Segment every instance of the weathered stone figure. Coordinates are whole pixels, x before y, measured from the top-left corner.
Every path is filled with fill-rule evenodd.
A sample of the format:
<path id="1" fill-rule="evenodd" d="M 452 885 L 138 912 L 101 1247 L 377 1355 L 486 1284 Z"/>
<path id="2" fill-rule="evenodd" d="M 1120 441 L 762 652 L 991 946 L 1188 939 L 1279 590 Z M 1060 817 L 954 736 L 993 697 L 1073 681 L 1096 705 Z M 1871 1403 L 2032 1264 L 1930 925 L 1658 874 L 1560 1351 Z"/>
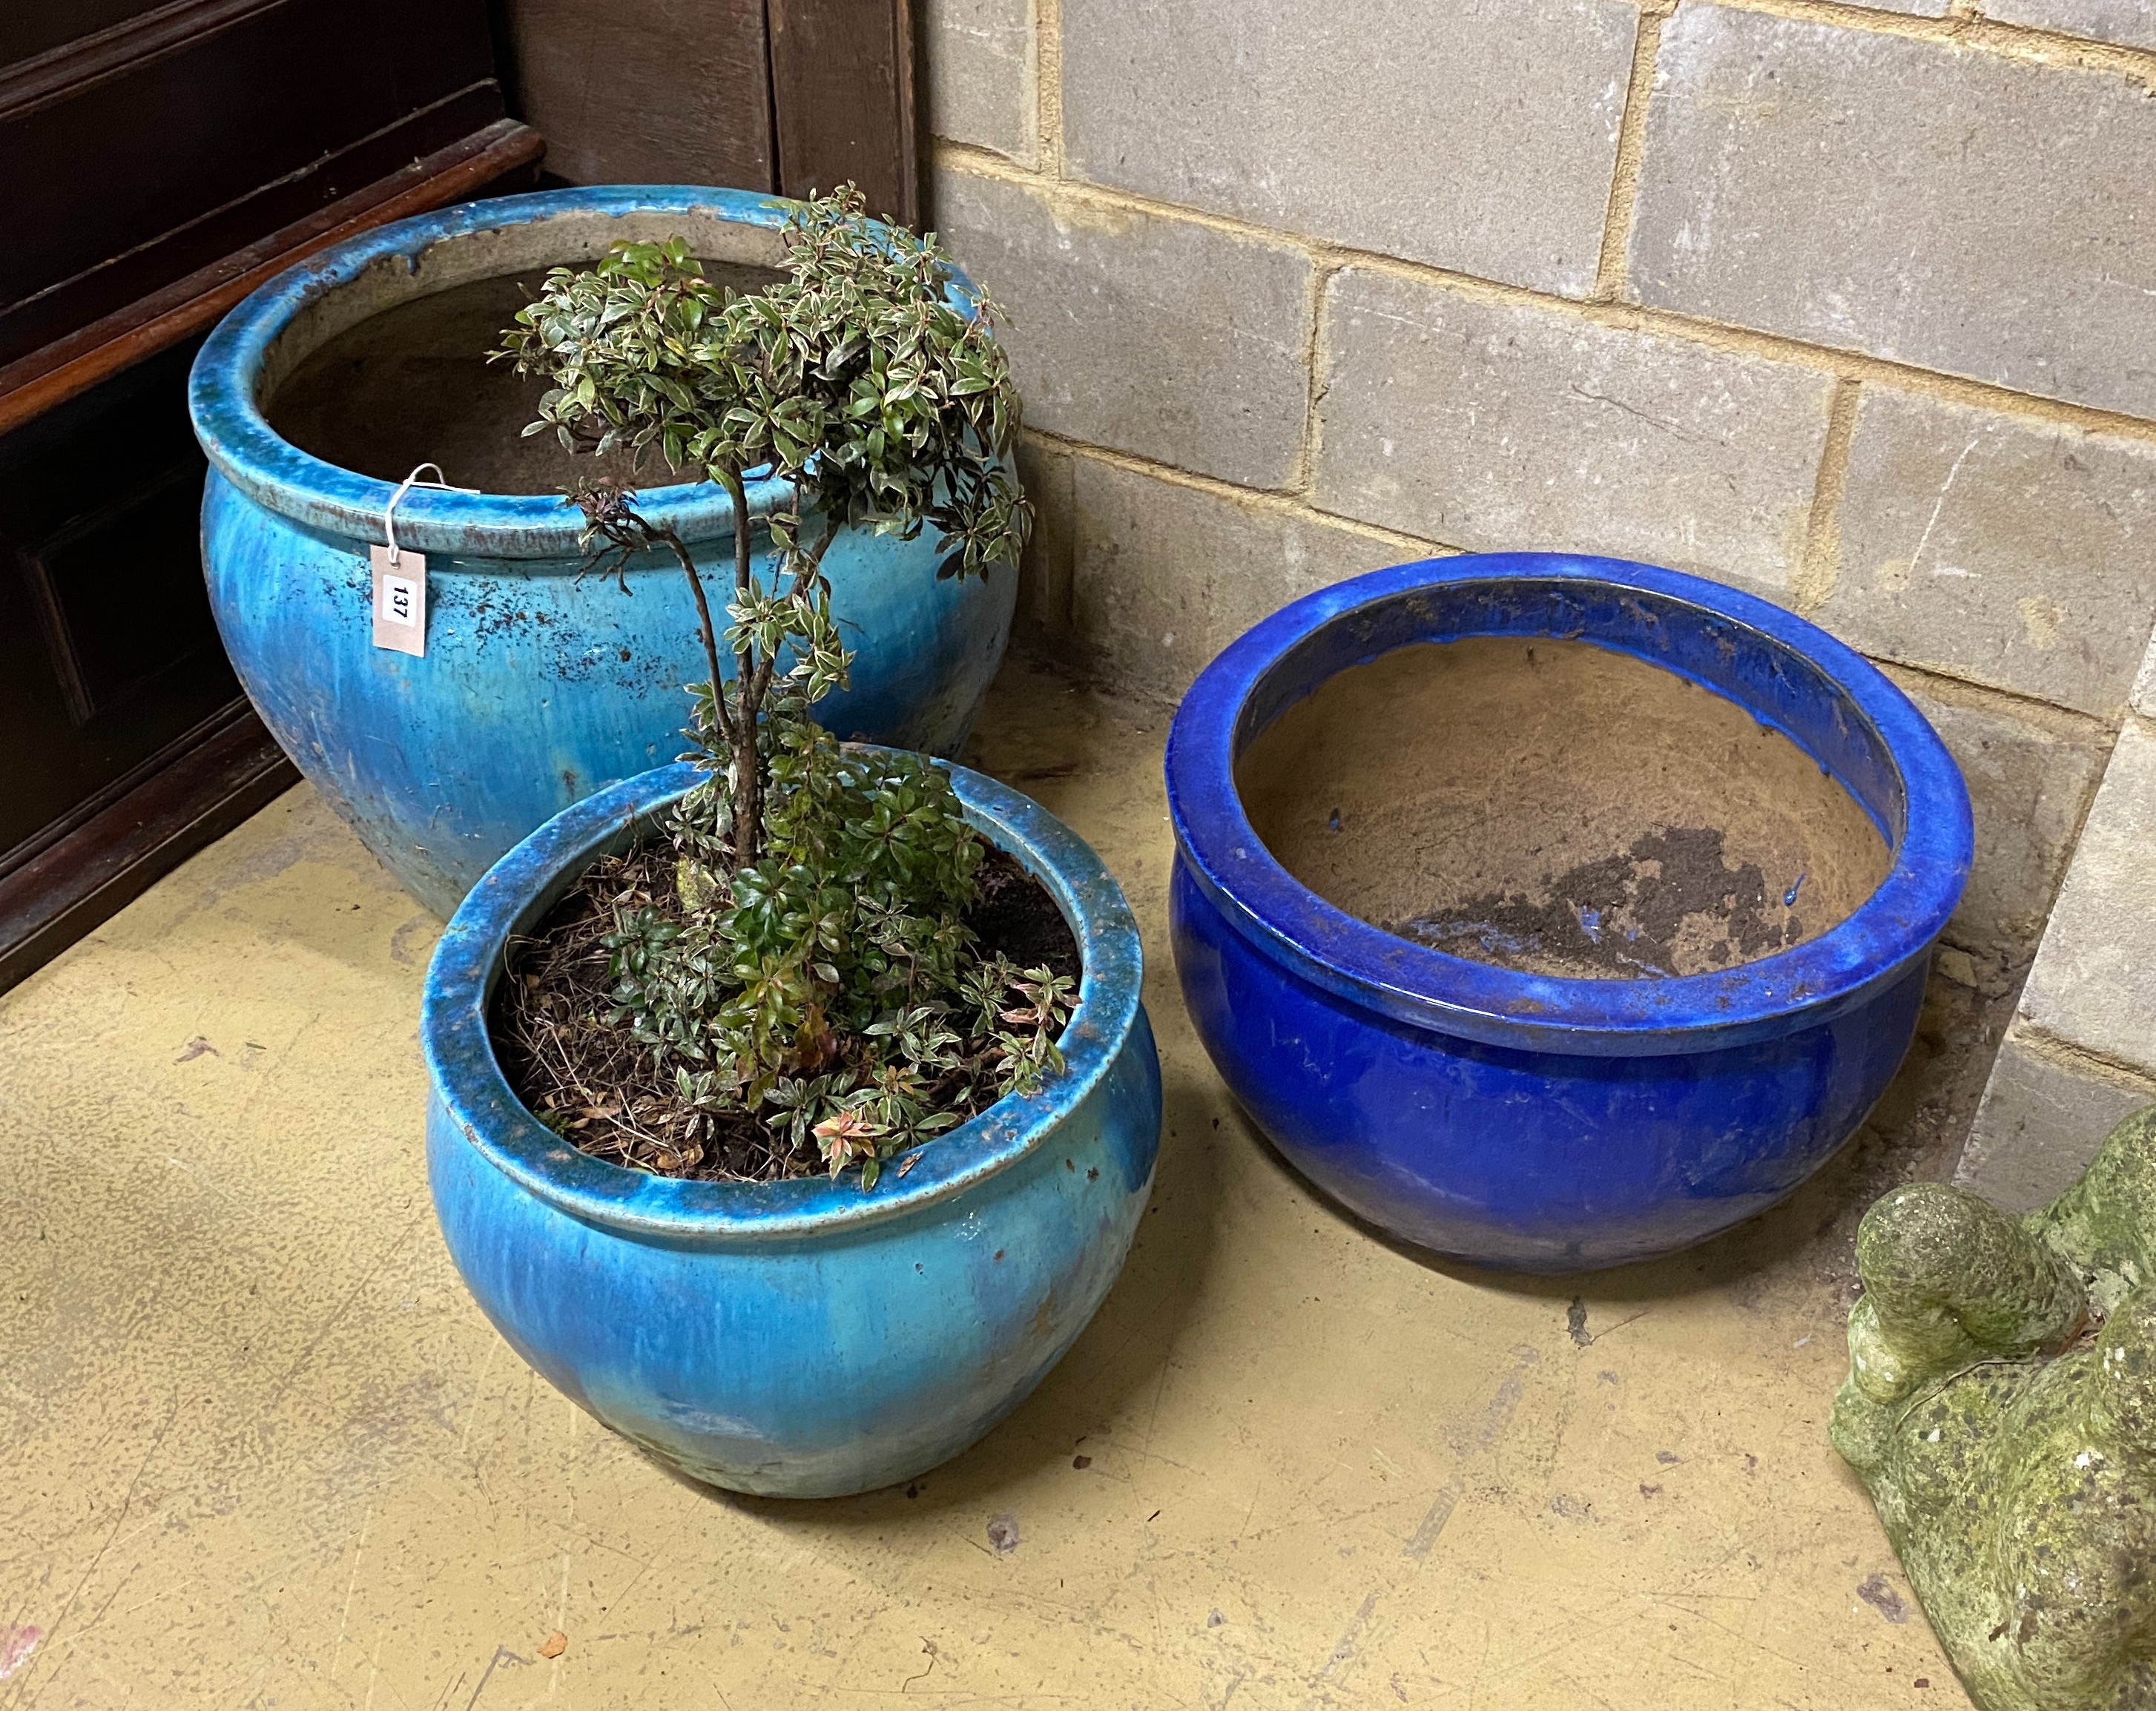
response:
<path id="1" fill-rule="evenodd" d="M 1865 1482 L 1935 1631 L 1973 1698 L 1986 1711 L 2146 1711 L 2156 1707 L 2156 1106 L 2122 1122 L 2080 1180 L 2048 1207 L 2017 1220 L 1968 1193 L 1931 1182 L 1898 1188 L 1872 1206 L 1859 1231 L 1857 1259 L 1866 1291 L 1849 1320 L 1851 1369 L 1835 1401 L 1831 1440 Z"/>

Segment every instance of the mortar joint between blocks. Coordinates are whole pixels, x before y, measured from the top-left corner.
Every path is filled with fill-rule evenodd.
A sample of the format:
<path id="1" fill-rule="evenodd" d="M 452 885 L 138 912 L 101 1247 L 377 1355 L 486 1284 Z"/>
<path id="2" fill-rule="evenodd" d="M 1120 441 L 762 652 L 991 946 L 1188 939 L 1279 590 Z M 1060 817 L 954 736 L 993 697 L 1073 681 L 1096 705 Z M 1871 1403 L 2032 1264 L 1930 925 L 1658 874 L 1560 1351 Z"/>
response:
<path id="1" fill-rule="evenodd" d="M 1645 148 L 1645 133 L 1664 21 L 1676 11 L 1676 0 L 1643 0 L 1639 13 L 1625 99 L 1622 111 L 1595 275 L 1588 301 L 1598 303 L 1614 302 L 1623 296 L 1630 234 Z"/>
<path id="2" fill-rule="evenodd" d="M 1454 556 L 1479 549 L 1394 530 L 1317 506 L 1306 496 L 1286 490 L 1257 490 L 1102 445 L 1055 434 L 1029 424 L 1022 431 L 1025 439 L 1044 450 L 1075 460 L 1084 460 L 1204 495 L 1250 513 L 1338 529 L 1398 550 L 1408 560 Z M 1948 704 L 2010 717 L 2066 742 L 2090 746 L 2107 756 L 2117 735 L 2118 723 L 2022 693 L 1985 684 L 1938 668 L 1875 655 L 1866 656 L 1905 690 L 1916 687 Z M 2099 767 L 2083 793 L 2067 849 L 2076 844 L 2102 778 Z M 2156 721 L 2130 714 L 2150 735 L 2156 737 Z"/>
<path id="3" fill-rule="evenodd" d="M 2075 1043 L 2021 1017 L 2016 1017 L 2010 1038 L 2032 1055 L 2061 1067 L 2107 1082 L 2146 1097 L 2156 1097 L 2156 1071 Z"/>
<path id="4" fill-rule="evenodd" d="M 1409 534 L 1320 509 L 1297 494 L 1284 490 L 1256 490 L 1101 445 L 1065 437 L 1028 424 L 1022 431 L 1025 438 L 1044 450 L 1101 465 L 1203 494 L 1250 512 L 1342 530 L 1403 552 L 1404 562 L 1420 557 L 1455 556 L 1467 548 Z"/>
<path id="5" fill-rule="evenodd" d="M 1065 200 L 1106 212 L 1190 224 L 1248 242 L 1300 252 L 1313 267 L 1362 269 L 1413 280 L 1465 298 L 1577 316 L 1594 325 L 1661 336 L 1704 347 L 1829 373 L 1993 413 L 2009 419 L 2156 445 L 2156 420 L 2013 390 L 1995 383 L 1923 369 L 1864 353 L 1812 345 L 1778 334 L 1630 302 L 1584 300 L 1507 284 L 1212 213 L 1076 179 L 1057 179 L 981 146 L 938 138 L 932 157 L 937 166 L 1019 186 L 1051 201 Z"/>
<path id="6" fill-rule="evenodd" d="M 1342 264 L 1314 256 L 1309 282 L 1307 307 L 1309 321 L 1305 352 L 1306 387 L 1305 420 L 1296 470 L 1290 485 L 1292 491 L 1306 495 L 1314 491 L 1317 460 L 1322 450 L 1322 427 L 1321 408 L 1327 388 L 1329 362 L 1327 301 L 1331 282 Z"/>
<path id="7" fill-rule="evenodd" d="M 1035 151 L 1041 172 L 1050 179 L 1060 181 L 1065 174 L 1061 75 L 1061 0 L 1032 0 L 1034 44 Z"/>
<path id="8" fill-rule="evenodd" d="M 1410 558 L 1453 556 L 1478 549 L 1394 530 L 1318 506 L 1304 496 L 1285 490 L 1257 490 L 1132 454 L 1060 435 L 1028 424 L 1023 434 L 1045 450 L 1099 464 L 1206 495 L 1251 513 L 1340 529 L 1398 549 Z M 1946 670 L 1874 655 L 1866 656 L 1906 689 L 1912 685 L 1949 704 L 2001 715 L 2035 727 L 2063 741 L 2089 746 L 2107 754 L 2117 734 L 2118 722 L 1954 674 Z M 2100 779 L 2101 768 L 2091 780 L 2076 821 L 2074 842 Z M 2138 721 L 2156 737 L 2156 721 Z"/>
<path id="9" fill-rule="evenodd" d="M 1917 665 L 1873 654 L 1867 656 L 1905 691 L 1913 686 L 1947 705 L 2005 717 L 2035 727 L 2061 741 L 2086 747 L 2107 756 L 2117 737 L 2117 722 L 2016 691 L 1997 687 L 1933 665 Z M 2095 782 L 2092 780 L 2086 796 L 2093 797 Z"/>
<path id="10" fill-rule="evenodd" d="M 2118 75 L 2146 85 L 2156 80 L 2156 50 L 2097 41 L 2062 33 L 1984 18 L 1979 11 L 1951 5 L 1945 17 L 1926 17 L 1838 0 L 1710 0 L 1723 8 L 1829 26 L 1856 33 L 1894 36 L 2051 67 Z"/>
<path id="11" fill-rule="evenodd" d="M 1839 572 L 1840 504 L 1846 481 L 1862 382 L 1845 375 L 1837 379 L 1829 403 L 1827 426 L 1816 475 L 1802 560 L 1791 589 L 1795 609 L 1805 618 L 1815 618 L 1832 597 Z"/>

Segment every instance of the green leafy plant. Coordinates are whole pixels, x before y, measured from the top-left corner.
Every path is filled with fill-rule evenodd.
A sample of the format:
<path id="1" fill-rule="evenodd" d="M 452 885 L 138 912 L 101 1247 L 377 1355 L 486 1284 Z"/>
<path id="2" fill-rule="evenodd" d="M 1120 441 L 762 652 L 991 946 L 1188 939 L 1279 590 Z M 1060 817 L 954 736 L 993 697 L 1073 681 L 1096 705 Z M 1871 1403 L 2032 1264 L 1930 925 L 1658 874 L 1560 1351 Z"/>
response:
<path id="1" fill-rule="evenodd" d="M 716 628 L 701 576 L 679 533 L 641 513 L 633 488 L 596 480 L 576 491 L 594 570 L 619 575 L 643 554 L 671 553 L 693 591 L 709 675 L 690 691 L 691 759 L 710 776 L 680 803 L 666 825 L 675 857 L 670 888 L 624 889 L 608 933 L 609 1027 L 624 1030 L 671 1081 L 677 1154 L 726 1119 L 751 1115 L 836 1172 L 858 1162 L 872 1184 L 881 1159 L 1060 1066 L 1054 1041 L 1074 1002 L 1068 979 L 983 957 L 963 921 L 983 850 L 944 773 L 919 756 L 843 747 L 811 715 L 849 674 L 822 561 L 842 527 L 937 539 L 938 576 L 967 578 L 1018 563 L 1031 514 L 1011 468 L 1019 406 L 985 301 L 952 301 L 952 270 L 935 240 L 870 222 L 851 187 L 803 205 L 787 224 L 788 277 L 760 294 L 741 296 L 708 280 L 683 242 L 619 244 L 590 270 L 555 270 L 497 352 L 549 383 L 530 433 L 554 431 L 572 450 L 631 452 L 703 473 L 729 493 L 738 520 L 726 627 Z M 775 561 L 759 571 L 751 529 L 750 483 L 780 496 L 766 518 Z"/>

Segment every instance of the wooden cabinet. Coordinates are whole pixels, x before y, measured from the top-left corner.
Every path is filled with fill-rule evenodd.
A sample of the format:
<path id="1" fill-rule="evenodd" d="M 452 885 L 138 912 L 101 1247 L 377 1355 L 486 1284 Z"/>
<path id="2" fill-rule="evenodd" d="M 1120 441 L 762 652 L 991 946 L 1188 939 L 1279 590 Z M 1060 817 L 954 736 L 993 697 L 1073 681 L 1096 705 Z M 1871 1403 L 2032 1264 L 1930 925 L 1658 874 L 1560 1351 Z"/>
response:
<path id="1" fill-rule="evenodd" d="M 295 778 L 248 707 L 218 645 L 203 588 L 197 517 L 204 465 L 186 419 L 185 380 L 195 347 L 221 314 L 264 280 L 346 234 L 530 177 L 543 147 L 536 133 L 507 115 L 484 0 L 47 0 L 0 13 L 0 988 L 11 984 Z"/>

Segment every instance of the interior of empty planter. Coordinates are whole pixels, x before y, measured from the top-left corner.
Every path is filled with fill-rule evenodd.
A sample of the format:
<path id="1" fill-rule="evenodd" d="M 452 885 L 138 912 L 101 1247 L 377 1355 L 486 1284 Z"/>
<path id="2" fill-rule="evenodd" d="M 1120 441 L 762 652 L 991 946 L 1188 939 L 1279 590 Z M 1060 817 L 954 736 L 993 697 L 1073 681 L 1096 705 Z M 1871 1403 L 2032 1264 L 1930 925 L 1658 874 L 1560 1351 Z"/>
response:
<path id="1" fill-rule="evenodd" d="M 547 383 L 489 357 L 521 309 L 536 297 L 552 267 L 591 265 L 615 242 L 685 238 L 713 282 L 748 295 L 778 281 L 783 254 L 776 230 L 717 220 L 708 209 L 613 215 L 582 210 L 435 241 L 411 265 L 403 254 L 382 258 L 351 282 L 329 289 L 293 321 L 270 355 L 261 406 L 273 429 L 290 443 L 336 466 L 395 483 L 425 460 L 439 464 L 449 484 L 502 495 L 557 493 L 596 475 L 648 488 L 696 478 L 670 470 L 654 451 L 639 470 L 625 451 L 599 460 L 567 450 L 551 431 L 524 437 L 522 429 L 535 419 Z"/>
<path id="2" fill-rule="evenodd" d="M 1824 933 L 1853 912 L 1887 876 L 1892 855 L 1872 816 L 1808 750 L 1742 703 L 1663 666 L 1585 639 L 1509 635 L 1409 643 L 1332 672 L 1316 657 L 1283 665 L 1310 679 L 1273 686 L 1281 709 L 1242 744 L 1237 784 L 1250 821 L 1276 858 L 1309 889 L 1360 919 L 1446 953 L 1532 974 L 1603 980 L 1707 974 L 1770 955 Z"/>

